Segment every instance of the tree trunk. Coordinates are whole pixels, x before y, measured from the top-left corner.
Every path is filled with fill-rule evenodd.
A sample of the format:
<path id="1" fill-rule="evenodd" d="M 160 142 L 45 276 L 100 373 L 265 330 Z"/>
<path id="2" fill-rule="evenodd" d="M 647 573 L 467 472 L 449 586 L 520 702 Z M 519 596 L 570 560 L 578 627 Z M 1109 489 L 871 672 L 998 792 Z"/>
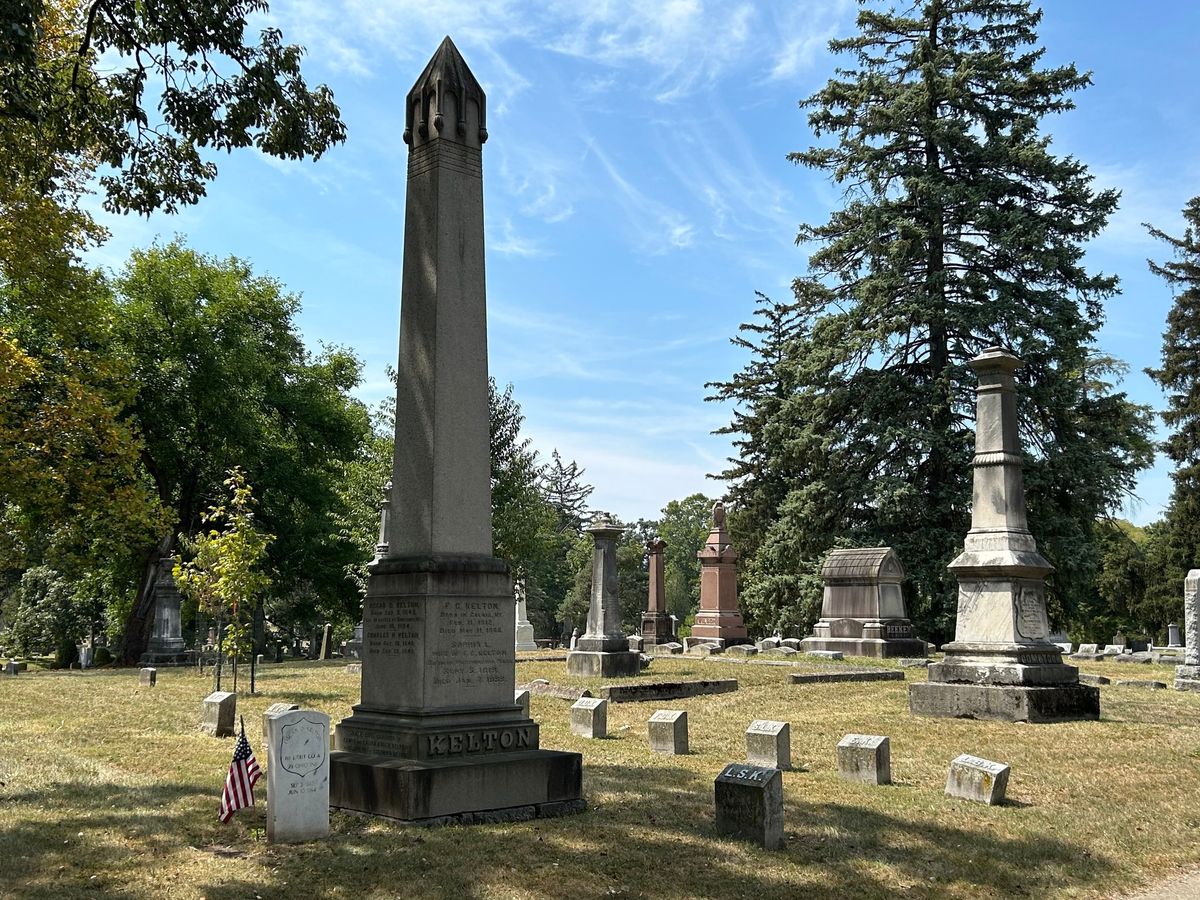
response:
<path id="1" fill-rule="evenodd" d="M 159 560 L 173 553 L 175 542 L 175 530 L 173 529 L 145 554 L 143 560 L 143 574 L 136 598 L 125 622 L 117 656 L 117 665 L 135 665 L 146 650 L 152 633 L 154 597 L 153 592 Z"/>

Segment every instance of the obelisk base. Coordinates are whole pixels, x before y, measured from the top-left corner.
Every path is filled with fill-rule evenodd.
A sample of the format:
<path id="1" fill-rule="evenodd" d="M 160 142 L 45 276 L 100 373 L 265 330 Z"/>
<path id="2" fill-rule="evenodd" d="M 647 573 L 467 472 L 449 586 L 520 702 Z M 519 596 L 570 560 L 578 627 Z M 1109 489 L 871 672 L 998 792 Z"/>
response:
<path id="1" fill-rule="evenodd" d="M 1037 723 L 1099 719 L 1099 688 L 1078 684 L 1078 669 L 1061 663 L 1061 650 L 1050 643 L 1026 645 L 985 642 L 954 642 L 943 647 L 947 654 L 943 661 L 929 666 L 927 682 L 911 684 L 909 688 L 910 711 L 915 715 L 983 719 Z"/>
<path id="2" fill-rule="evenodd" d="M 641 672 L 641 654 L 636 651 L 585 651 L 577 650 L 569 653 L 567 659 L 567 670 L 570 675 L 582 677 L 627 677 L 637 675 Z"/>
<path id="3" fill-rule="evenodd" d="M 526 622 L 516 626 L 516 634 L 515 647 L 516 651 L 533 651 L 538 649 L 535 639 L 535 632 L 532 624 Z"/>
<path id="4" fill-rule="evenodd" d="M 928 648 L 925 641 L 917 638 L 886 639 L 872 638 L 843 638 L 810 636 L 803 639 L 800 645 L 801 652 L 819 651 L 838 651 L 847 656 L 860 656 L 877 658 L 920 657 L 927 656 Z"/>
<path id="5" fill-rule="evenodd" d="M 661 612 L 647 612 L 642 614 L 641 627 L 641 632 L 645 646 L 669 643 L 675 640 L 672 628 L 673 623 L 668 613 Z"/>
<path id="6" fill-rule="evenodd" d="M 1176 667 L 1174 685 L 1174 690 L 1200 692 L 1200 665 L 1182 665 Z"/>
<path id="7" fill-rule="evenodd" d="M 330 807 L 353 812 L 395 819 L 407 824 L 428 826 L 516 821 L 577 813 L 587 808 L 582 796 L 582 754 L 547 750 L 533 751 L 439 761 L 421 761 L 338 751 L 330 753 Z"/>

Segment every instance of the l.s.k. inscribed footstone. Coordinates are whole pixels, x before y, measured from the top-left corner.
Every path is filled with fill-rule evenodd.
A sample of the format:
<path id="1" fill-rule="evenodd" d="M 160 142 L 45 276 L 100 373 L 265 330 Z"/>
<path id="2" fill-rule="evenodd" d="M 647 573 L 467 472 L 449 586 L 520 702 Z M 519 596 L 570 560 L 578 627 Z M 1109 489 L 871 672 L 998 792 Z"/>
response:
<path id="1" fill-rule="evenodd" d="M 512 584 L 507 564 L 492 555 L 482 172 L 482 146 L 487 137 L 485 94 L 451 40 L 446 37 L 406 98 L 404 142 L 409 146 L 392 498 L 386 525 L 386 549 L 370 566 L 365 600 L 361 700 L 335 730 L 335 750 L 331 755 L 331 806 L 416 823 L 499 820 L 561 814 L 581 809 L 581 754 L 539 750 L 539 728 L 515 702 L 515 622 Z"/>
<path id="2" fill-rule="evenodd" d="M 1022 364 L 1016 356 L 1000 348 L 990 348 L 970 361 L 978 376 L 976 429 L 971 527 L 960 555 L 948 565 L 960 584 L 955 639 L 944 647 L 945 659 L 928 667 L 928 681 L 909 686 L 910 710 L 917 715 L 1041 722 L 1099 718 L 1099 689 L 1079 683 L 1077 668 L 1062 663 L 1062 651 L 1050 641 L 1043 586 L 1052 566 L 1038 551 L 1027 523 L 1014 373 Z"/>

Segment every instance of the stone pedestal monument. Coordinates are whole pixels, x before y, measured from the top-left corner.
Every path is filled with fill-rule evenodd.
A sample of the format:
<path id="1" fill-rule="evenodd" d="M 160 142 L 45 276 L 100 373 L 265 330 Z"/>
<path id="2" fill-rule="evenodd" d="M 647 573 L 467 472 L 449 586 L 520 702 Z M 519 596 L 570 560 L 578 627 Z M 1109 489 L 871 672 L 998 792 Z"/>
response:
<path id="1" fill-rule="evenodd" d="M 523 578 L 514 581 L 515 608 L 515 650 L 520 651 L 530 651 L 538 649 L 535 639 L 534 629 L 528 618 L 525 582 Z"/>
<path id="2" fill-rule="evenodd" d="M 962 553 L 948 565 L 960 584 L 955 640 L 943 647 L 945 659 L 928 667 L 928 682 L 909 686 L 910 710 L 917 715 L 995 719 L 1036 722 L 1099 718 L 1099 689 L 1079 684 L 1077 668 L 1062 663 L 1061 649 L 1049 642 L 1043 580 L 1053 567 L 1041 556 L 1027 524 L 1014 375 L 1021 362 L 1003 348 L 989 348 L 970 362 L 978 377 L 972 520 Z"/>
<path id="3" fill-rule="evenodd" d="M 917 637 L 907 616 L 901 588 L 905 573 L 895 552 L 889 547 L 833 550 L 829 553 L 822 568 L 824 588 L 821 618 L 814 626 L 813 634 L 800 642 L 803 651 L 838 651 L 844 654 L 884 658 L 895 657 L 922 657 L 926 655 L 926 643 Z"/>
<path id="4" fill-rule="evenodd" d="M 664 551 L 667 543 L 660 537 L 655 537 L 646 543 L 649 582 L 647 611 L 642 615 L 641 632 L 645 646 L 669 643 L 674 640 L 673 623 L 666 609 L 664 568 Z"/>
<path id="5" fill-rule="evenodd" d="M 485 94 L 450 39 L 445 39 L 407 96 L 404 140 L 409 146 L 393 486 L 384 552 L 371 564 L 365 601 L 361 701 L 336 728 L 331 756 L 330 806 L 417 823 L 501 821 L 581 810 L 581 754 L 539 750 L 539 728 L 516 703 L 513 598 L 508 565 L 492 556 L 481 145 L 487 138 Z"/>
<path id="6" fill-rule="evenodd" d="M 719 501 L 712 506 L 713 526 L 704 548 L 697 553 L 701 566 L 701 582 L 699 607 L 691 633 L 690 643 L 715 643 L 721 648 L 750 642 L 738 605 L 736 562 L 739 556 L 730 543 L 725 528 L 726 507 Z"/>
<path id="7" fill-rule="evenodd" d="M 152 633 L 145 652 L 141 656 L 139 662 L 145 665 L 167 666 L 188 664 L 192 657 L 186 650 L 181 630 L 181 608 L 182 596 L 177 587 L 172 573 L 174 560 L 169 557 L 158 560 L 154 585 L 152 590 L 154 603 Z"/>
<path id="8" fill-rule="evenodd" d="M 640 653 L 629 650 L 629 642 L 622 630 L 619 602 L 619 585 L 616 555 L 616 543 L 625 529 L 619 525 L 606 513 L 599 512 L 585 530 L 593 536 L 594 545 L 591 593 L 586 632 L 579 638 L 567 659 L 568 674 L 582 676 L 618 677 L 637 675 L 640 671 Z"/>
<path id="9" fill-rule="evenodd" d="M 1193 569 L 1188 572 L 1184 582 L 1184 662 L 1176 668 L 1174 686 L 1176 690 L 1187 690 L 1200 692 L 1200 569 Z"/>

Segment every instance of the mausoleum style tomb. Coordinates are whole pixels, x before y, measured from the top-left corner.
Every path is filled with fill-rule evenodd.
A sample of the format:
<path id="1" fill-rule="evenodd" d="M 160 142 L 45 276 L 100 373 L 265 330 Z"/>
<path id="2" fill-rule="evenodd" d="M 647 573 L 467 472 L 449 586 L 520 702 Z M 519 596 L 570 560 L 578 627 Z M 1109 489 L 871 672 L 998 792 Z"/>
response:
<path id="1" fill-rule="evenodd" d="M 833 550 L 828 554 L 822 569 L 824 588 L 821 617 L 815 625 L 812 634 L 801 642 L 801 650 L 839 651 L 847 655 L 867 656 L 880 658 L 924 656 L 926 652 L 925 642 L 917 638 L 907 617 L 901 586 L 906 576 L 897 555 L 890 547 Z"/>

